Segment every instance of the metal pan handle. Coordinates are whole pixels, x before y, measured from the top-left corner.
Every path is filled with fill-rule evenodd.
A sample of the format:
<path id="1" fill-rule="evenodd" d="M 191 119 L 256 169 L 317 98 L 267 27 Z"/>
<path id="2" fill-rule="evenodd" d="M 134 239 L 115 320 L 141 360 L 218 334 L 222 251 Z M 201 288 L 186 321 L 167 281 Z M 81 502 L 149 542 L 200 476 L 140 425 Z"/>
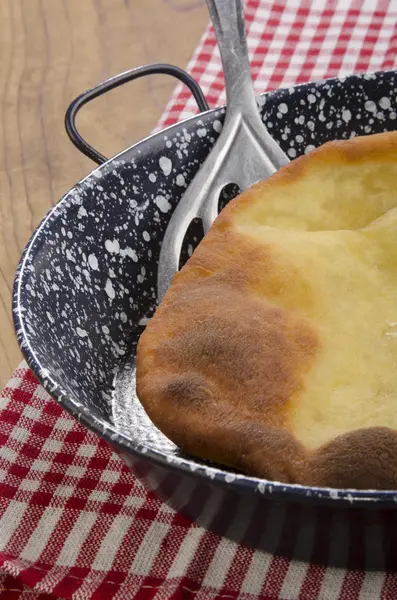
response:
<path id="1" fill-rule="evenodd" d="M 70 103 L 65 115 L 65 129 L 70 139 L 77 149 L 99 165 L 109 160 L 95 149 L 83 139 L 77 129 L 75 121 L 77 113 L 85 104 L 107 92 L 135 79 L 149 75 L 158 74 L 166 74 L 174 77 L 183 83 L 188 87 L 197 103 L 200 113 L 209 110 L 205 97 L 198 83 L 184 70 L 174 65 L 160 64 L 150 64 L 135 68 L 115 76 L 105 81 L 83 93 Z"/>

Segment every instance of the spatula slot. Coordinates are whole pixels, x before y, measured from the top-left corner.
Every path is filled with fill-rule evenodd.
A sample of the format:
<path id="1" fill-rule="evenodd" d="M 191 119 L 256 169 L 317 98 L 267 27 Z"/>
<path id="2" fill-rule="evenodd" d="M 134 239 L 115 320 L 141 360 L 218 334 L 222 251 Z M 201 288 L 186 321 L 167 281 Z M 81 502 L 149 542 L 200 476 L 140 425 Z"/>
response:
<path id="1" fill-rule="evenodd" d="M 204 236 L 204 232 L 202 222 L 200 218 L 196 217 L 190 224 L 186 232 L 184 239 L 180 256 L 179 265 L 179 269 L 181 269 L 193 252 Z"/>
<path id="2" fill-rule="evenodd" d="M 239 186 L 233 183 L 229 183 L 223 187 L 220 193 L 219 197 L 218 208 L 218 212 L 221 212 L 226 205 L 234 198 L 239 194 L 241 190 L 240 190 Z"/>

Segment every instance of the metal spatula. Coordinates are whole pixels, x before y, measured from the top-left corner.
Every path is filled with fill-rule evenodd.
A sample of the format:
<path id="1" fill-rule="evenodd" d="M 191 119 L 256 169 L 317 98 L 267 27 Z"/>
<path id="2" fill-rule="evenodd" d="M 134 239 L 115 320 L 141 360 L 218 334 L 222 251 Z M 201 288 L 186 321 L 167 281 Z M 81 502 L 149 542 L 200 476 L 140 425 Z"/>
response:
<path id="1" fill-rule="evenodd" d="M 251 186 L 257 181 L 267 178 L 282 166 L 290 161 L 270 135 L 260 116 L 253 89 L 245 34 L 243 4 L 242 0 L 206 0 L 214 27 L 223 65 L 226 86 L 227 106 L 225 121 L 220 135 L 209 155 L 192 181 L 173 213 L 164 237 L 160 254 L 158 274 L 158 299 L 160 303 L 174 275 L 178 270 L 181 251 L 185 235 L 192 220 L 197 217 L 202 219 L 204 234 L 210 228 L 218 213 L 218 204 L 221 191 L 229 183 L 237 184 L 241 191 Z"/>

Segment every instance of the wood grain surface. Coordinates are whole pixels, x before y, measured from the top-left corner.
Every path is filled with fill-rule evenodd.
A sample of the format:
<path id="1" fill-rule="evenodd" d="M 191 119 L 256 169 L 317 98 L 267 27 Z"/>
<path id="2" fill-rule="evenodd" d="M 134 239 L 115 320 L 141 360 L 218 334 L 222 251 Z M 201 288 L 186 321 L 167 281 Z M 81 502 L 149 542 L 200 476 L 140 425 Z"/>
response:
<path id="1" fill-rule="evenodd" d="M 21 359 L 12 324 L 11 296 L 14 273 L 22 251 L 34 229 L 51 206 L 78 180 L 93 168 L 93 163 L 81 155 L 68 140 L 63 125 L 65 110 L 72 99 L 86 89 L 113 75 L 133 67 L 152 62 L 168 62 L 185 67 L 208 21 L 208 15 L 204 0 L 0 0 L 0 95 L 1 99 L 0 156 L 0 387 L 4 385 Z M 79 115 L 78 124 L 83 135 L 106 156 L 110 156 L 148 134 L 159 118 L 175 85 L 175 80 L 163 76 L 155 76 L 133 82 L 96 100 Z"/>

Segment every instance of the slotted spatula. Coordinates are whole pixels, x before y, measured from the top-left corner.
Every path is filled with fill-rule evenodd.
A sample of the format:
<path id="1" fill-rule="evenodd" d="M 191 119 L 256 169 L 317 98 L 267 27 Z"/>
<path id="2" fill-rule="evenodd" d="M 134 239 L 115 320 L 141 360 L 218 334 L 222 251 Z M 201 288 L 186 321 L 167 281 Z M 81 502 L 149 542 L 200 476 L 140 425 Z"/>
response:
<path id="1" fill-rule="evenodd" d="M 260 180 L 268 177 L 281 167 L 290 161 L 270 135 L 261 118 L 253 90 L 245 31 L 243 5 L 242 0 L 206 0 L 218 43 L 224 71 L 227 101 L 226 115 L 222 131 L 209 155 L 192 181 L 176 208 L 169 222 L 163 241 L 160 253 L 158 275 L 158 301 L 160 302 L 169 286 L 174 275 L 178 270 L 182 246 L 187 229 L 194 218 L 198 217 L 202 219 L 204 234 L 210 228 L 218 213 L 219 196 L 223 188 L 230 183 L 236 184 L 242 191 Z"/>

